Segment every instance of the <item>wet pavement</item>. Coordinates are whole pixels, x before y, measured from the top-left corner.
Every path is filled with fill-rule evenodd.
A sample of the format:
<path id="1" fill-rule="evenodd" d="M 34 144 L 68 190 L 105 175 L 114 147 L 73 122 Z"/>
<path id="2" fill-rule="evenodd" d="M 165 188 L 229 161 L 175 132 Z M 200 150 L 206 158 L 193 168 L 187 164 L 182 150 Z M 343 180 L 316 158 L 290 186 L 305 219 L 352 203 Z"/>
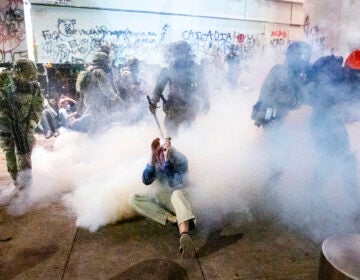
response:
<path id="1" fill-rule="evenodd" d="M 176 227 L 170 225 L 165 227 L 147 219 L 142 218 L 105 226 L 93 233 L 85 229 L 76 227 L 75 217 L 57 200 L 51 202 L 38 204 L 22 215 L 10 215 L 5 206 L 0 206 L 0 246 L 0 279 L 65 279 L 69 280 L 82 279 L 122 279 L 283 279 L 317 279 L 321 249 L 321 244 L 317 244 L 296 232 L 281 224 L 272 215 L 255 214 L 251 220 L 244 218 L 239 212 L 229 215 L 212 227 L 198 222 L 197 232 L 193 236 L 197 251 L 196 257 L 192 260 L 182 260 L 179 253 L 178 234 Z M 1 166 L 0 189 L 10 182 L 5 170 L 3 154 L 0 153 Z"/>

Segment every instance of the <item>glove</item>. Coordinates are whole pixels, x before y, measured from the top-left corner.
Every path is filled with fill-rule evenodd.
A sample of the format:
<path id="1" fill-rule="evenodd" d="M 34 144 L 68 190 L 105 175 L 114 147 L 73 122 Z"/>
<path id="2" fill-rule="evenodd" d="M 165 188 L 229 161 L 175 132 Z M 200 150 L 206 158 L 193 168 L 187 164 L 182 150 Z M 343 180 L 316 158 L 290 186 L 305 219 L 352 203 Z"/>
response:
<path id="1" fill-rule="evenodd" d="M 201 111 L 205 116 L 207 114 L 210 108 L 210 106 L 209 102 L 206 102 L 203 106 L 201 110 Z"/>
<path id="2" fill-rule="evenodd" d="M 120 96 L 116 94 L 114 94 L 111 100 L 114 102 L 118 103 L 122 100 Z"/>
<path id="3" fill-rule="evenodd" d="M 34 120 L 30 120 L 29 124 L 29 128 L 32 130 L 34 130 L 38 125 L 38 123 Z"/>
<path id="4" fill-rule="evenodd" d="M 154 102 L 149 102 L 149 109 L 152 114 L 156 114 L 157 104 L 152 103 Z"/>

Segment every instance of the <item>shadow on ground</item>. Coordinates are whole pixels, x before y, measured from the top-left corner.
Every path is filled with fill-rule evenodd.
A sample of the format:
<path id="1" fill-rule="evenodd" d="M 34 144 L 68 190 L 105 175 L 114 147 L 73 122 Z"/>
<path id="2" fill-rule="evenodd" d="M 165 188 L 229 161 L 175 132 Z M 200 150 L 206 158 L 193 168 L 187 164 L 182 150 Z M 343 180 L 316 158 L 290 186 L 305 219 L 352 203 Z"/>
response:
<path id="1" fill-rule="evenodd" d="M 151 259 L 139 263 L 131 267 L 119 274 L 109 279 L 110 280 L 130 280 L 134 279 L 141 280 L 165 280 L 169 279 L 176 280 L 186 280 L 190 278 L 188 278 L 186 270 L 177 263 L 169 260 L 161 259 Z"/>
<path id="2" fill-rule="evenodd" d="M 207 238 L 205 244 L 199 249 L 197 253 L 198 257 L 203 257 L 207 256 L 228 246 L 235 243 L 243 237 L 243 233 L 239 233 L 230 235 L 221 235 L 221 230 L 216 230 L 212 232 L 211 232 Z"/>
<path id="3" fill-rule="evenodd" d="M 11 279 L 25 271 L 52 257 L 59 249 L 57 245 L 50 245 L 45 247 L 37 248 L 27 248 L 18 253 L 14 259 L 4 263 L 0 263 L 0 275 L 5 276 L 5 279 Z"/>

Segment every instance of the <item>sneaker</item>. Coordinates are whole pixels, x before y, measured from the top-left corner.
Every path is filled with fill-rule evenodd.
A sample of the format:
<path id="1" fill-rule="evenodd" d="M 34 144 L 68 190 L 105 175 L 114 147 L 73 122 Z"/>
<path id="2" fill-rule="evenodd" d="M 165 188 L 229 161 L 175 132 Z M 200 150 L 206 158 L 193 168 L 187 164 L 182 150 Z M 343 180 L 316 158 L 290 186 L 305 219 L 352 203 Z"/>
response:
<path id="1" fill-rule="evenodd" d="M 58 137 L 60 135 L 59 131 L 55 131 L 53 134 L 54 137 Z"/>
<path id="2" fill-rule="evenodd" d="M 193 241 L 189 233 L 185 232 L 180 235 L 180 241 L 179 239 L 180 247 L 181 259 L 190 259 L 194 258 L 195 254 L 195 247 L 193 243 Z"/>
<path id="3" fill-rule="evenodd" d="M 29 195 L 28 190 L 21 190 L 23 191 L 18 191 L 17 193 L 11 201 L 7 208 L 7 212 L 11 215 L 22 215 L 26 213 L 29 209 L 32 206 L 30 201 L 29 200 Z"/>

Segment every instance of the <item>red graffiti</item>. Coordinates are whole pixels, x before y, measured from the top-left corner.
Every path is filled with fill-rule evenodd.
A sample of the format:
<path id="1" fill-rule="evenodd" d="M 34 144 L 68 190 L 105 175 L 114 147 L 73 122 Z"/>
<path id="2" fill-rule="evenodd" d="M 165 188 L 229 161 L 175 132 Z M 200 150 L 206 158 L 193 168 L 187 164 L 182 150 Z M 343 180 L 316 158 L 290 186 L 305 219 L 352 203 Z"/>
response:
<path id="1" fill-rule="evenodd" d="M 245 39 L 245 35 L 243 34 L 239 34 L 236 36 L 238 43 L 243 43 Z"/>
<path id="2" fill-rule="evenodd" d="M 288 36 L 286 31 L 276 30 L 271 32 L 271 37 L 274 37 L 287 38 Z"/>
<path id="3" fill-rule="evenodd" d="M 24 51 L 19 49 L 20 45 L 25 42 L 26 38 L 25 33 L 24 10 L 23 9 L 23 0 L 6 0 L 0 2 L 0 50 L 2 54 L 1 62 L 12 61 L 13 57 L 12 53 Z"/>

